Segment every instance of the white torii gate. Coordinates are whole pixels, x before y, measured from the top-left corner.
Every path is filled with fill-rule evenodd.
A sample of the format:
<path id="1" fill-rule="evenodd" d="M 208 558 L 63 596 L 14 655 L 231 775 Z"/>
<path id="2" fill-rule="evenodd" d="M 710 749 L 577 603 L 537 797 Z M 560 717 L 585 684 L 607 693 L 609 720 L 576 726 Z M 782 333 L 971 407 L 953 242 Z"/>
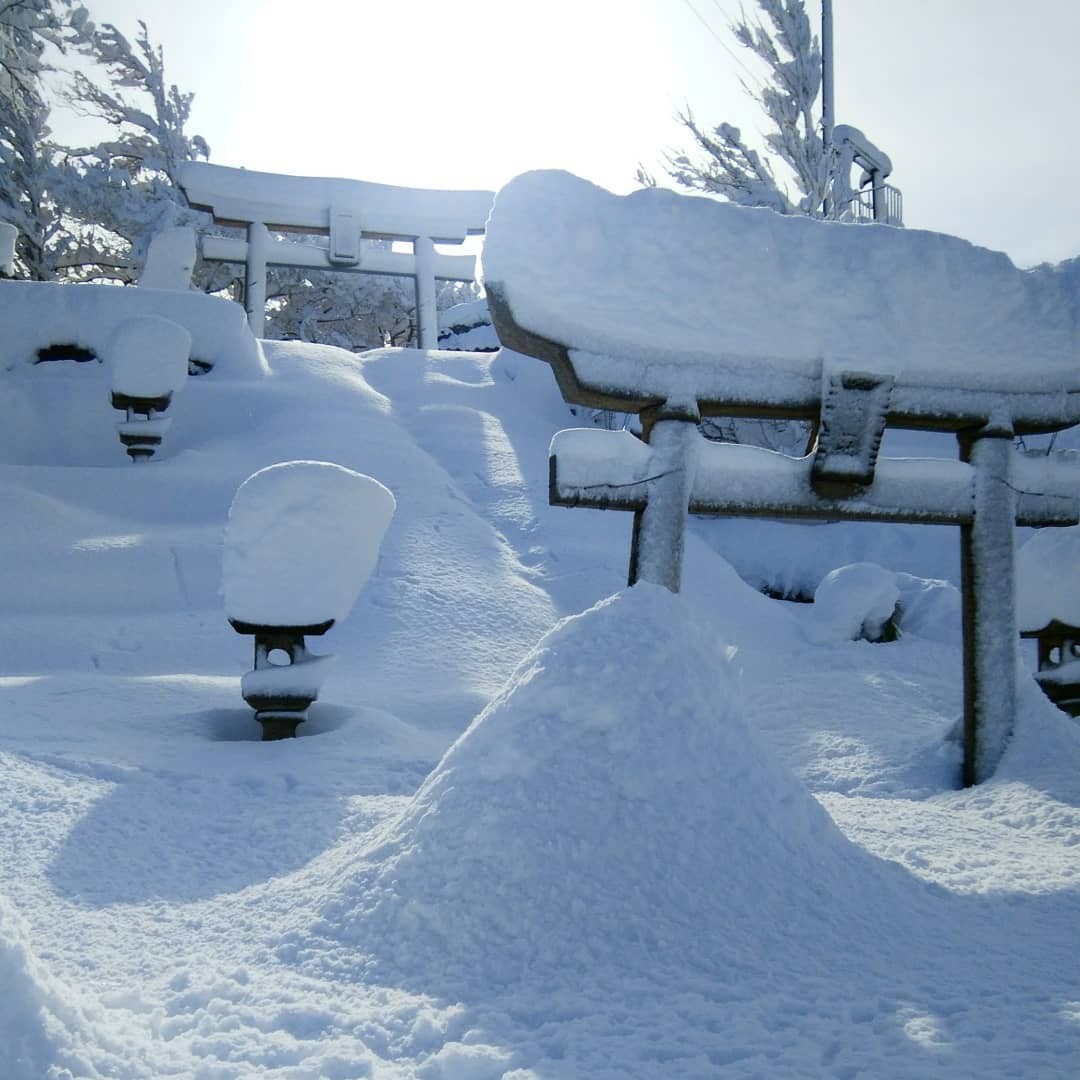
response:
<path id="1" fill-rule="evenodd" d="M 288 176 L 226 167 L 202 162 L 183 164 L 179 182 L 191 206 L 211 212 L 217 224 L 247 228 L 247 239 L 206 236 L 201 245 L 204 260 L 245 263 L 245 304 L 251 328 L 257 337 L 265 335 L 266 267 L 275 265 L 350 272 L 410 276 L 416 280 L 419 343 L 422 349 L 437 346 L 436 280 L 475 281 L 476 263 L 472 254 L 448 255 L 435 251 L 435 243 L 460 244 L 469 236 L 483 234 L 493 195 L 485 191 L 447 191 L 398 187 L 353 180 Z M 378 250 L 362 245 L 363 238 L 411 241 L 413 253 Z M 274 238 L 270 231 L 329 236 L 328 247 Z"/>

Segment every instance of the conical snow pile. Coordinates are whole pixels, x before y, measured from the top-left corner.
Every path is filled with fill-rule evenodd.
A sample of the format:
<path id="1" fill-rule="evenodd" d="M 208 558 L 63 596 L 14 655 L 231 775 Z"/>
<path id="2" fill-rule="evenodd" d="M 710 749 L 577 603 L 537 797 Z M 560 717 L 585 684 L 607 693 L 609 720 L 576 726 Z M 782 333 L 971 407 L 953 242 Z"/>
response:
<path id="1" fill-rule="evenodd" d="M 384 977 L 441 973 L 444 986 L 456 992 L 543 977 L 544 970 L 594 970 L 607 964 L 644 971 L 666 964 L 709 970 L 755 962 L 794 934 L 802 941 L 849 939 L 860 908 L 874 902 L 882 865 L 849 843 L 798 780 L 769 757 L 739 716 L 730 662 L 691 602 L 655 586 L 639 585 L 557 625 L 519 666 L 507 685 L 455 743 L 372 855 L 383 862 L 378 875 L 352 869 L 324 909 L 317 935 L 347 942 L 373 955 Z"/>

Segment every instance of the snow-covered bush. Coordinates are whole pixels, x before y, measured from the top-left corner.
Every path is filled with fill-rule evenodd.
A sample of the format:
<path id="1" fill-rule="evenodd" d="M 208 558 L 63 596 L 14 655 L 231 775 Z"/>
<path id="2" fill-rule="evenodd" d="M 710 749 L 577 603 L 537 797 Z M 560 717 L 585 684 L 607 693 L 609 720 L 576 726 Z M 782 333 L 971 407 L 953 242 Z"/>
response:
<path id="1" fill-rule="evenodd" d="M 439 320 L 441 327 L 438 334 L 438 349 L 457 351 L 492 352 L 500 349 L 500 343 L 492 323 L 486 300 L 478 299 L 449 307 L 441 312 Z"/>

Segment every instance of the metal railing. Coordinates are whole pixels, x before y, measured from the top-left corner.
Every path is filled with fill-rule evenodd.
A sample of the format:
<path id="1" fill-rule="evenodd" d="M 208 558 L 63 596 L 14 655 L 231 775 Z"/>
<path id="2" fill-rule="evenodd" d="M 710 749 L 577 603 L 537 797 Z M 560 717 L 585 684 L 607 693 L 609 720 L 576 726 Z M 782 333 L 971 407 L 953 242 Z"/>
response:
<path id="1" fill-rule="evenodd" d="M 859 223 L 868 222 L 875 222 L 898 226 L 903 226 L 903 199 L 900 190 L 888 184 L 881 184 L 874 188 L 866 188 L 855 193 L 848 205 L 852 220 Z M 879 211 L 875 214 L 875 203 Z"/>

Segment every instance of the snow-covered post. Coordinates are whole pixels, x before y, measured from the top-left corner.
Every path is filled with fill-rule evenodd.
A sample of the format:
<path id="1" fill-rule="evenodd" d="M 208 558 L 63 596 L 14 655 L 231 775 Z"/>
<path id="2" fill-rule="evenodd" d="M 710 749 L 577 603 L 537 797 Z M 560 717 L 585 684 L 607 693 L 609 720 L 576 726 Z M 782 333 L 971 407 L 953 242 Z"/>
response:
<path id="1" fill-rule="evenodd" d="M 964 602 L 963 629 L 965 699 L 963 784 L 968 787 L 992 776 L 1013 728 L 1017 697 L 1017 632 L 1015 602 L 1014 538 L 1018 502 L 1009 472 L 1013 456 L 1011 427 L 992 424 L 976 433 L 960 434 L 961 455 L 974 469 L 974 511 L 971 523 L 961 526 L 961 571 Z"/>
<path id="2" fill-rule="evenodd" d="M 133 462 L 149 461 L 171 423 L 171 418 L 160 415 L 169 407 L 175 393 L 186 385 L 192 337 L 184 327 L 158 316 L 146 315 L 132 318 L 120 323 L 113 335 L 109 350 L 111 365 L 111 403 L 114 408 L 126 411 L 126 419 L 117 425 L 120 440 Z"/>
<path id="3" fill-rule="evenodd" d="M 690 495 L 696 471 L 698 445 L 701 437 L 697 426 L 699 418 L 694 402 L 676 404 L 669 401 L 656 409 L 654 416 L 649 416 L 650 409 L 642 413 L 652 454 L 652 474 L 647 482 L 647 500 L 644 509 L 635 512 L 628 584 L 644 581 L 662 585 L 676 594 L 680 589 Z"/>
<path id="4" fill-rule="evenodd" d="M 263 338 L 265 334 L 265 311 L 267 295 L 267 263 L 271 241 L 267 226 L 261 222 L 254 222 L 248 225 L 247 250 L 245 268 L 245 292 L 244 299 L 250 327 L 256 337 Z"/>
<path id="5" fill-rule="evenodd" d="M 438 332 L 436 298 L 436 284 L 434 264 L 435 252 L 433 240 L 428 237 L 417 237 L 414 241 L 414 258 L 416 270 L 416 285 L 418 340 L 420 349 L 436 349 Z"/>
<path id="6" fill-rule="evenodd" d="M 159 231 L 151 238 L 138 282 L 139 287 L 185 291 L 190 288 L 197 255 L 197 249 L 194 229 L 189 226 L 176 226 Z"/>
<path id="7" fill-rule="evenodd" d="M 0 222 L 0 278 L 14 276 L 14 268 L 15 248 L 18 232 L 15 226 L 6 222 Z"/>
<path id="8" fill-rule="evenodd" d="M 228 513 L 223 564 L 223 588 L 227 618 L 238 633 L 254 636 L 254 669 L 242 677 L 241 692 L 262 726 L 264 741 L 292 737 L 319 693 L 331 657 L 309 654 L 304 637 L 323 634 L 349 613 L 357 595 L 375 567 L 381 542 L 396 507 L 391 492 L 375 479 L 327 462 L 295 461 L 271 466 L 253 474 L 239 488 Z"/>

